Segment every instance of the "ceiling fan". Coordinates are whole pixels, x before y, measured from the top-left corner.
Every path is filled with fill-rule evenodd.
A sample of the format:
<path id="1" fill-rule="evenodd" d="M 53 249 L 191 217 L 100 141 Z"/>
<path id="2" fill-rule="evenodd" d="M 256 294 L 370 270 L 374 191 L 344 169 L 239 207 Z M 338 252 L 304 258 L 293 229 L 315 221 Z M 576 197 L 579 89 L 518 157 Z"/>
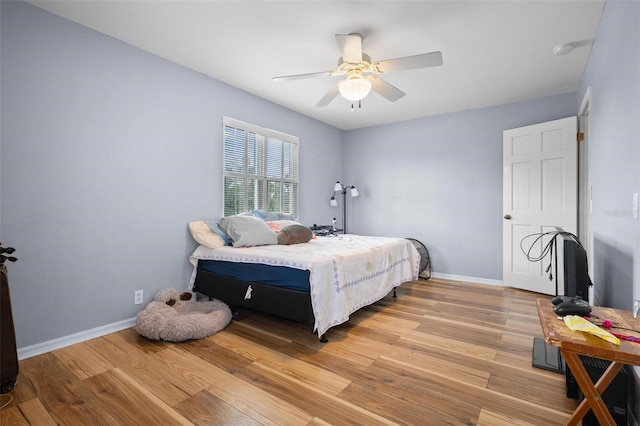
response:
<path id="1" fill-rule="evenodd" d="M 362 52 L 363 35 L 352 33 L 347 35 L 339 34 L 335 35 L 341 54 L 337 70 L 287 76 L 274 77 L 272 81 L 287 81 L 318 77 L 332 77 L 338 75 L 346 75 L 346 79 L 338 81 L 324 96 L 315 107 L 325 107 L 339 94 L 351 102 L 358 102 L 361 108 L 361 100 L 367 96 L 372 90 L 393 103 L 404 96 L 404 92 L 378 77 L 378 75 L 391 72 L 439 66 L 443 64 L 442 53 L 438 51 L 376 62 L 372 62 L 370 56 Z"/>

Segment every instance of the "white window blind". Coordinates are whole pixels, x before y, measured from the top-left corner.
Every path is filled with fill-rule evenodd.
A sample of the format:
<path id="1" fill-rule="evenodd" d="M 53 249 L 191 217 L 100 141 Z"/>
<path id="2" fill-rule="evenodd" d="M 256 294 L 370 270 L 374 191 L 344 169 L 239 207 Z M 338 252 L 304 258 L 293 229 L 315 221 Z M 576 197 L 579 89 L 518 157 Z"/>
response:
<path id="1" fill-rule="evenodd" d="M 256 209 L 277 212 L 289 213 L 298 218 L 299 182 L 299 141 L 297 137 L 274 131 L 226 117 L 223 117 L 223 195 L 224 215 L 228 216 Z"/>

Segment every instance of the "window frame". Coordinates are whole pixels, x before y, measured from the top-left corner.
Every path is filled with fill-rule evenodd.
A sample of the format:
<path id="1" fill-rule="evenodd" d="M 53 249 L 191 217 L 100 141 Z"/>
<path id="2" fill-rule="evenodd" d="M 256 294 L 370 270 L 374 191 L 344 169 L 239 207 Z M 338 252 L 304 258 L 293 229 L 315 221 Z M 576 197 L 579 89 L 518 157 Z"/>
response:
<path id="1" fill-rule="evenodd" d="M 281 132 L 265 128 L 228 117 L 223 116 L 222 137 L 222 215 L 227 215 L 250 211 L 254 209 L 290 213 L 297 219 L 299 214 L 300 198 L 300 145 L 298 137 Z M 226 137 L 228 128 L 236 129 L 244 132 L 243 172 L 226 170 L 227 150 Z M 241 197 L 243 205 L 233 213 L 227 210 L 226 199 L 227 201 L 226 183 L 229 178 L 236 179 L 243 184 Z M 270 161 L 269 150 L 269 144 L 274 141 L 280 142 L 279 163 L 276 167 L 281 172 L 279 177 L 269 176 L 269 172 L 273 170 L 273 165 Z M 273 183 L 279 184 L 279 203 L 275 210 L 269 209 L 270 199 L 268 192 Z M 255 166 L 255 173 L 249 173 L 250 162 L 249 155 L 250 134 L 254 134 L 256 158 L 258 162 Z M 294 196 L 285 197 L 285 186 L 291 187 Z M 253 204 L 249 206 L 250 193 L 254 194 Z M 287 169 L 292 176 L 285 177 Z M 253 184 L 253 192 L 248 191 Z M 288 151 L 288 158 L 284 157 Z M 288 199 L 289 203 L 285 203 Z"/>

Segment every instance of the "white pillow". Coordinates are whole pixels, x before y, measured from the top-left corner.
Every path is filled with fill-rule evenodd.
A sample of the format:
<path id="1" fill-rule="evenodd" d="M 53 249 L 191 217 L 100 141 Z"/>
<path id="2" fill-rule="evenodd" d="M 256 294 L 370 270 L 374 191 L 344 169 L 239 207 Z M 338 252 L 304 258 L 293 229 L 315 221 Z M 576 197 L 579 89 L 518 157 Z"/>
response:
<path id="1" fill-rule="evenodd" d="M 192 236 L 199 244 L 209 248 L 213 249 L 224 246 L 225 242 L 220 236 L 213 232 L 211 228 L 203 221 L 195 221 L 189 223 L 188 226 L 190 232 Z"/>
<path id="2" fill-rule="evenodd" d="M 223 231 L 232 239 L 234 247 L 251 246 L 278 244 L 277 239 L 277 234 L 271 230 L 264 220 L 251 216 L 237 216 L 222 217 L 218 222 L 219 227 Z"/>

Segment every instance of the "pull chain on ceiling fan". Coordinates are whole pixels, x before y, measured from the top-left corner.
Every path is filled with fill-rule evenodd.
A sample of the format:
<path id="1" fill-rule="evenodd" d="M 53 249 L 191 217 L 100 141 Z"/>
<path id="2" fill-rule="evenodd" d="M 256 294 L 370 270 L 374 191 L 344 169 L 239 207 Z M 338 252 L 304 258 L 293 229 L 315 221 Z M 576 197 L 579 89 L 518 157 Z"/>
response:
<path id="1" fill-rule="evenodd" d="M 288 81 L 318 77 L 332 77 L 338 75 L 346 75 L 346 79 L 336 82 L 316 105 L 316 107 L 325 107 L 339 94 L 349 101 L 360 103 L 372 90 L 388 100 L 394 102 L 406 95 L 404 92 L 378 77 L 377 75 L 398 71 L 439 66 L 443 64 L 442 53 L 438 51 L 376 62 L 372 62 L 370 56 L 362 52 L 363 35 L 353 33 L 347 35 L 339 34 L 335 35 L 341 54 L 337 70 L 287 76 L 274 77 L 272 81 Z"/>

